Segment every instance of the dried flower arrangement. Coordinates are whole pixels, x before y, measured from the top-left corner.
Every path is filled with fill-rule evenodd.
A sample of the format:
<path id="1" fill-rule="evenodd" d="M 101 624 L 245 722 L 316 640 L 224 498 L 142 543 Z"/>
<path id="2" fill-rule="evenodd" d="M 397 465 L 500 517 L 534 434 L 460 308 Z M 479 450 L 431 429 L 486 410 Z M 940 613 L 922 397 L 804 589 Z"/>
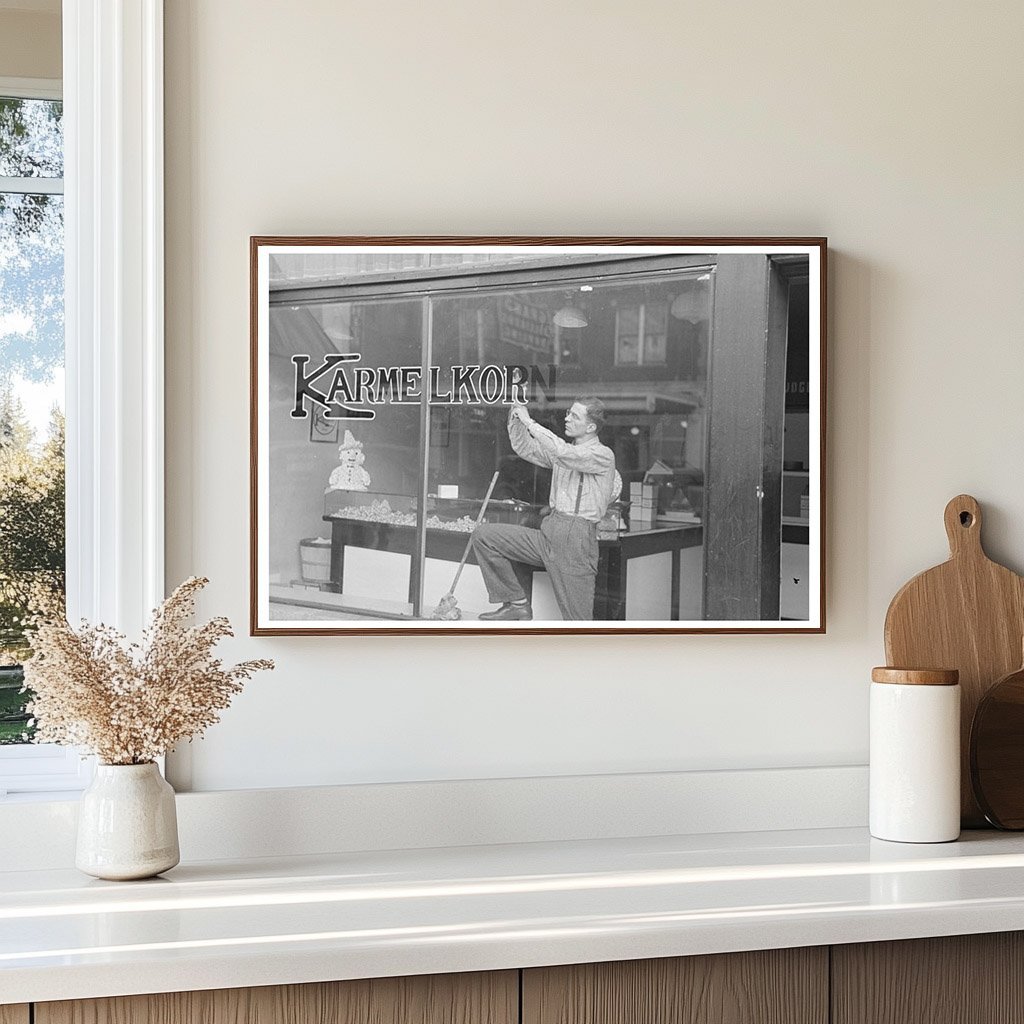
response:
<path id="1" fill-rule="evenodd" d="M 25 664 L 25 689 L 35 693 L 27 709 L 37 718 L 36 741 L 83 747 L 96 754 L 102 763 L 116 765 L 149 763 L 184 739 L 194 737 L 219 720 L 219 716 L 252 673 L 274 668 L 272 660 L 249 660 L 226 669 L 212 651 L 220 639 L 234 635 L 226 618 L 216 617 L 204 625 L 188 627 L 186 623 L 194 613 L 196 596 L 209 580 L 193 577 L 182 583 L 154 612 L 141 644 L 126 645 L 126 636 L 105 625 L 93 626 L 84 621 L 76 632 L 63 617 L 38 619 L 32 642 L 34 654 Z"/>

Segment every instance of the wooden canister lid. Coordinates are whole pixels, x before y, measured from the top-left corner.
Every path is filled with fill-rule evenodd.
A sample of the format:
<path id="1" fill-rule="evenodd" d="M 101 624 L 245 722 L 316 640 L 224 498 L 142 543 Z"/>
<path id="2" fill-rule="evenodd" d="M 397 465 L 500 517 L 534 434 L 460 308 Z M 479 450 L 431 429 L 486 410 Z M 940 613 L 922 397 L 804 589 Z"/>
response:
<path id="1" fill-rule="evenodd" d="M 873 682 L 888 684 L 945 685 L 957 685 L 959 680 L 959 672 L 955 669 L 922 668 L 918 669 L 908 669 L 889 667 L 874 667 L 871 676 Z"/>

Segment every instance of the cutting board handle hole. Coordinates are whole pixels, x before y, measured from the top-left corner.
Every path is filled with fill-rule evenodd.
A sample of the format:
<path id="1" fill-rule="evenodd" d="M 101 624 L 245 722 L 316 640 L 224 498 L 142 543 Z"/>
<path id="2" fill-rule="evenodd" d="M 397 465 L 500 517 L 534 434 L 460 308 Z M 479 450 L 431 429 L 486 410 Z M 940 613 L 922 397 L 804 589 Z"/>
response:
<path id="1" fill-rule="evenodd" d="M 969 557 L 984 557 L 981 545 L 982 510 L 975 498 L 967 494 L 961 494 L 952 498 L 944 508 L 943 519 L 951 556 L 962 555 Z"/>

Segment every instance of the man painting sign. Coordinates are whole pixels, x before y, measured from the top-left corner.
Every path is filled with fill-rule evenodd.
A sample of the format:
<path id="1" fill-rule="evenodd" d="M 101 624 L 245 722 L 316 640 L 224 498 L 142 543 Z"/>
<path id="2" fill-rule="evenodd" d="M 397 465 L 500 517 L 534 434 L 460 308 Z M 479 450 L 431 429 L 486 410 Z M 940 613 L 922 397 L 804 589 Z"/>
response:
<path id="1" fill-rule="evenodd" d="M 551 511 L 538 529 L 508 524 L 482 524 L 473 534 L 472 545 L 491 601 L 501 606 L 478 617 L 484 620 L 532 620 L 533 614 L 524 589 L 521 565 L 541 567 L 548 572 L 560 612 L 565 620 L 592 620 L 598 557 L 597 528 L 609 505 L 616 499 L 621 482 L 615 469 L 613 452 L 599 441 L 598 433 L 604 422 L 604 404 L 596 397 L 582 397 L 573 402 L 565 417 L 566 441 L 533 420 L 523 404 L 512 404 L 507 429 L 513 449 L 522 459 L 552 470 L 549 504 Z"/>

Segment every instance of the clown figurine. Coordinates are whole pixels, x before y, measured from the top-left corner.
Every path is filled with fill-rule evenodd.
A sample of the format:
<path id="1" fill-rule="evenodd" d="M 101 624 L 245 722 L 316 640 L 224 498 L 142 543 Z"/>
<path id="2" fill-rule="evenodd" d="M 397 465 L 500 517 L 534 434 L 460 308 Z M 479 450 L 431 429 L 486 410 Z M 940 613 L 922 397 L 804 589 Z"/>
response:
<path id="1" fill-rule="evenodd" d="M 366 491 L 370 485 L 371 479 L 367 471 L 362 467 L 365 460 L 362 442 L 356 440 L 350 432 L 346 429 L 343 442 L 339 448 L 340 465 L 333 470 L 329 479 L 329 485 L 324 493 L 334 490 L 345 490 Z"/>

